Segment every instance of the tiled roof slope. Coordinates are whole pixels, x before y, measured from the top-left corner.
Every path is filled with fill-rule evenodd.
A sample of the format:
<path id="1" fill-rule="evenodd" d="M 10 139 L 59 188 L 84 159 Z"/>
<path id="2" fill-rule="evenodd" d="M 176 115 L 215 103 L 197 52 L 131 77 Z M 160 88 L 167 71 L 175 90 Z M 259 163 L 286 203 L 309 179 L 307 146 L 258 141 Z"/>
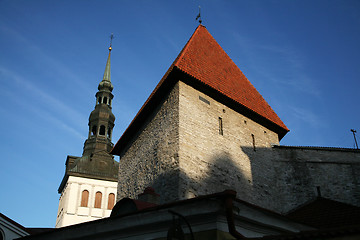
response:
<path id="1" fill-rule="evenodd" d="M 226 96 L 269 120 L 285 130 L 288 131 L 286 126 L 260 94 L 231 59 L 211 35 L 203 25 L 199 25 L 179 56 L 174 63 L 176 67 Z"/>

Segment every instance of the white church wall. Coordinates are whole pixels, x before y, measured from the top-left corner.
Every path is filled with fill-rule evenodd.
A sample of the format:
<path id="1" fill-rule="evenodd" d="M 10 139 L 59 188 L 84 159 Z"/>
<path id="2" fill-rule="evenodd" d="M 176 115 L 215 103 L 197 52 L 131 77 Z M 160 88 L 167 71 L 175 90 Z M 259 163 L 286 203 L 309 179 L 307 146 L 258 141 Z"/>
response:
<path id="1" fill-rule="evenodd" d="M 114 194 L 116 199 L 117 186 L 117 182 L 85 178 L 81 177 L 69 176 L 66 184 L 60 197 L 59 206 L 59 210 L 57 219 L 55 227 L 57 228 L 80 223 L 84 222 L 98 219 L 110 216 L 111 212 L 111 209 L 108 209 L 109 194 Z M 89 192 L 87 206 L 81 206 L 82 194 L 85 189 Z M 95 208 L 95 196 L 97 192 L 100 192 L 102 195 L 100 208 Z"/>

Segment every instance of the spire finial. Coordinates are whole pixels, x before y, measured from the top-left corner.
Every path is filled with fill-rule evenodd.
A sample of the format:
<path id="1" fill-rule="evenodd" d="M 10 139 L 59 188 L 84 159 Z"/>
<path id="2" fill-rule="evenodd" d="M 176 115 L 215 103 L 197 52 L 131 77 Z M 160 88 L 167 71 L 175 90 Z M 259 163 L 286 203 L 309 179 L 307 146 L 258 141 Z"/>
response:
<path id="1" fill-rule="evenodd" d="M 196 18 L 197 21 L 199 18 L 199 24 L 203 23 L 202 22 L 201 17 L 201 8 L 199 5 L 199 13 Z"/>
<path id="2" fill-rule="evenodd" d="M 110 44 L 108 58 L 106 64 L 105 70 L 104 72 L 103 79 L 100 83 L 98 87 L 99 90 L 103 89 L 104 87 L 108 87 L 110 90 L 111 92 L 113 89 L 113 85 L 111 84 L 110 69 L 110 65 L 111 65 L 110 61 L 112 46 L 112 41 L 114 37 L 112 32 L 111 34 L 110 37 Z"/>
<path id="3" fill-rule="evenodd" d="M 115 34 L 111 33 L 110 38 L 110 44 L 109 51 L 113 50 L 112 49 L 112 41 L 114 37 L 114 35 Z"/>

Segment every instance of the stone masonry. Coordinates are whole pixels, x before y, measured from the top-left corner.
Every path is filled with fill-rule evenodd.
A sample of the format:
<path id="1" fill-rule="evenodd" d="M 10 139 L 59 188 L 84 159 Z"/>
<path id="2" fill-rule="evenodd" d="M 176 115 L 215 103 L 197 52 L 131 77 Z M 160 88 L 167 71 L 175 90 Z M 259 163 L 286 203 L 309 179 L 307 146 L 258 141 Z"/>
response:
<path id="1" fill-rule="evenodd" d="M 358 151 L 321 148 L 317 149 L 311 148 L 306 149 L 302 148 L 278 147 L 279 142 L 277 134 L 252 120 L 179 80 L 142 127 L 127 148 L 120 156 L 118 192 L 118 200 L 124 197 L 134 198 L 147 187 L 151 186 L 160 194 L 162 203 L 218 192 L 228 189 L 236 190 L 239 198 L 259 206 L 279 212 L 286 212 L 316 197 L 317 193 L 316 188 L 320 187 L 321 193 L 325 197 L 359 206 L 359 184 L 360 156 Z M 219 117 L 222 122 L 222 135 L 221 130 Z"/>
<path id="2" fill-rule="evenodd" d="M 112 150 L 112 154 L 120 155 L 118 193 L 118 200 L 124 197 L 136 198 L 147 187 L 153 187 L 160 196 L 161 203 L 165 203 L 223 191 L 227 189 L 236 190 L 238 198 L 261 207 L 282 213 L 287 212 L 321 195 L 331 199 L 360 206 L 360 150 L 350 149 L 306 147 L 288 147 L 279 145 L 279 141 L 289 130 L 261 95 L 210 34 L 204 26 L 200 24 L 134 119 Z"/>
<path id="3" fill-rule="evenodd" d="M 120 155 L 121 160 L 120 162 L 118 178 L 119 178 L 118 187 L 118 200 L 125 197 L 136 198 L 139 194 L 143 192 L 146 187 L 151 186 L 155 189 L 157 193 L 161 193 L 161 202 L 167 202 L 178 198 L 179 172 L 179 129 L 178 125 L 179 119 L 179 88 L 177 84 L 163 100 L 160 105 L 148 118 L 142 129 L 139 129 L 139 133 L 135 136 L 127 150 Z"/>

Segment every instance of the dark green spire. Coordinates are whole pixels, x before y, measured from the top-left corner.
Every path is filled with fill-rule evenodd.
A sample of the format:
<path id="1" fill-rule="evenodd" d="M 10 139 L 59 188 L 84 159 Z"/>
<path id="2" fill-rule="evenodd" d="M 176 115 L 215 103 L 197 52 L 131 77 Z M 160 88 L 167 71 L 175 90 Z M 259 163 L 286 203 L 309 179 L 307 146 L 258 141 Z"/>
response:
<path id="1" fill-rule="evenodd" d="M 111 82 L 111 75 L 110 71 L 111 61 L 110 62 L 111 56 L 111 52 L 112 48 L 110 45 L 109 49 L 109 53 L 105 69 L 103 77 L 103 79 L 100 83 L 98 87 L 99 90 L 105 90 L 107 87 L 110 92 L 113 90 L 113 86 Z"/>

